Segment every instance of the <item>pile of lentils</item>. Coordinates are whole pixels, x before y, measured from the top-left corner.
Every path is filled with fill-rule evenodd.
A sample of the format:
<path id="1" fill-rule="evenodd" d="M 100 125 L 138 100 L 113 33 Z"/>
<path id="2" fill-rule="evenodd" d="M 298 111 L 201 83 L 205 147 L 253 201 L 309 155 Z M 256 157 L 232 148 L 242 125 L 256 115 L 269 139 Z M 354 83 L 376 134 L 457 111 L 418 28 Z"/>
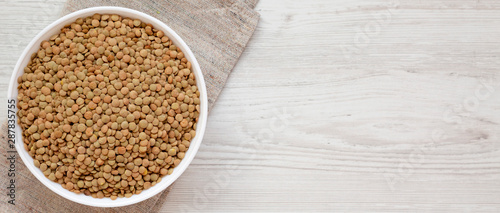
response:
<path id="1" fill-rule="evenodd" d="M 94 14 L 93 16 L 79 19 L 61 29 L 60 33 L 41 43 L 38 51 L 32 55 L 23 75 L 19 77 L 18 113 L 19 121 L 23 134 L 24 147 L 34 159 L 34 165 L 40 169 L 47 178 L 62 185 L 65 189 L 97 198 L 109 197 L 114 200 L 120 197 L 129 197 L 153 186 L 161 181 L 161 177 L 171 174 L 184 157 L 196 132 L 196 125 L 200 109 L 200 96 L 190 62 L 186 59 L 182 51 L 161 31 L 148 24 L 136 19 L 125 18 L 114 14 Z"/>

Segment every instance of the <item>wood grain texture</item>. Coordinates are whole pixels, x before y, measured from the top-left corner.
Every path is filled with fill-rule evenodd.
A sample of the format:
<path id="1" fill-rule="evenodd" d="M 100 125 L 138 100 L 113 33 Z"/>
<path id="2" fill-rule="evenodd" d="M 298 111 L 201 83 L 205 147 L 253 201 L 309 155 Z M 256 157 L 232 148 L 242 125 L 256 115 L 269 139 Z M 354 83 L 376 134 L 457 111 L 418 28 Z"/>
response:
<path id="1" fill-rule="evenodd" d="M 323 211 L 356 212 L 370 211 L 387 212 L 498 212 L 500 208 L 500 2 L 491 0 L 436 1 L 336 0 L 296 1 L 292 0 L 262 1 L 256 7 L 261 16 L 259 26 L 211 113 L 205 138 L 196 158 L 174 186 L 160 212 L 197 211 L 209 212 L 262 211 L 314 212 Z M 22 50 L 36 33 L 57 17 L 63 0 L 39 3 L 30 1 L 3 1 L 0 13 L 0 65 L 2 69 L 0 75 L 0 101 L 5 102 L 5 93 L 13 66 Z M 0 118 L 5 119 L 6 105 L 0 105 Z M 34 34 L 19 34 L 21 27 Z"/>

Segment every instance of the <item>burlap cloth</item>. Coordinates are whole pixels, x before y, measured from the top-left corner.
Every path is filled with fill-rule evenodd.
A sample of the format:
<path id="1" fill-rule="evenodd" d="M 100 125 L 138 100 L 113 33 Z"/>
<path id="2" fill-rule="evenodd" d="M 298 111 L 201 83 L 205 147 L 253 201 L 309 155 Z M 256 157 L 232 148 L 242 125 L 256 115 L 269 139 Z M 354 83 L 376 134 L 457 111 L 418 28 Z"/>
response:
<path id="1" fill-rule="evenodd" d="M 208 92 L 209 110 L 212 107 L 224 85 L 228 76 L 256 28 L 260 15 L 253 9 L 259 0 L 184 0 L 180 1 L 168 0 L 136 0 L 130 1 L 108 0 L 92 0 L 86 1 L 68 0 L 63 10 L 64 15 L 80 9 L 96 6 L 119 6 L 134 9 L 153 16 L 164 22 L 180 35 L 196 56 L 204 75 Z M 29 171 L 24 165 L 19 157 L 17 157 L 16 168 L 16 206 L 7 203 L 8 170 L 7 151 L 6 127 L 4 123 L 0 136 L 2 143 L 0 147 L 1 162 L 0 169 L 3 176 L 0 180 L 0 192 L 4 198 L 0 205 L 0 212 L 74 212 L 78 213 L 99 212 L 158 212 L 167 198 L 170 187 L 160 194 L 140 203 L 120 208 L 100 208 L 90 207 L 72 202 L 56 194 L 41 184 Z"/>

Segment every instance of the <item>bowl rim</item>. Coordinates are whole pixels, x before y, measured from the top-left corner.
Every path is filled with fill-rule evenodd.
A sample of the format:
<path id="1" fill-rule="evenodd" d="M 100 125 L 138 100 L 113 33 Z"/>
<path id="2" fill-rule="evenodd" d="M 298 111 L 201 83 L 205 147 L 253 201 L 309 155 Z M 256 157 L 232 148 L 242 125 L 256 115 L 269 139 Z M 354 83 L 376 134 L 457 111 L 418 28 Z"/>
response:
<path id="1" fill-rule="evenodd" d="M 200 146 L 205 131 L 208 115 L 208 106 L 207 91 L 202 71 L 194 55 L 189 47 L 176 32 L 167 25 L 154 17 L 139 11 L 123 7 L 109 6 L 101 6 L 99 7 L 92 7 L 76 11 L 59 18 L 46 27 L 36 35 L 26 47 L 20 56 L 13 71 L 9 84 L 7 98 L 16 100 L 15 145 L 17 152 L 26 166 L 35 177 L 45 186 L 57 194 L 65 198 L 74 202 L 90 206 L 99 207 L 117 207 L 131 205 L 143 201 L 156 195 L 172 184 L 187 168 L 194 158 Z M 33 159 L 24 148 L 24 144 L 17 118 L 17 88 L 18 84 L 17 81 L 19 74 L 24 72 L 24 67 L 27 63 L 23 63 L 26 57 L 30 57 L 32 52 L 38 51 L 39 47 L 34 47 L 43 41 L 42 37 L 55 28 L 60 28 L 69 23 L 74 22 L 77 18 L 81 18 L 93 15 L 94 13 L 105 14 L 117 14 L 123 17 L 138 16 L 136 17 L 142 21 L 150 23 L 157 29 L 163 30 L 165 34 L 174 42 L 176 46 L 180 47 L 192 65 L 192 70 L 196 77 L 197 86 L 200 93 L 200 112 L 197 124 L 196 135 L 191 141 L 189 149 L 179 165 L 174 170 L 172 174 L 164 177 L 161 181 L 147 190 L 143 190 L 140 194 L 135 194 L 129 198 L 118 198 L 114 200 L 107 198 L 100 199 L 75 193 L 62 188 L 61 184 L 50 181 L 38 168 L 34 166 Z"/>

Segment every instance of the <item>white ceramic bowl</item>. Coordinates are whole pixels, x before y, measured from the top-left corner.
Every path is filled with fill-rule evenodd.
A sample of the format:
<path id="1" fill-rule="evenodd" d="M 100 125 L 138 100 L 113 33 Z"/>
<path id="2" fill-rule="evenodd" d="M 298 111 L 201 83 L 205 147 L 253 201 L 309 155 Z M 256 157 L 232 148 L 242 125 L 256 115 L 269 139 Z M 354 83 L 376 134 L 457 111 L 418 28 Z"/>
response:
<path id="1" fill-rule="evenodd" d="M 30 59 L 31 54 L 39 50 L 40 44 L 43 40 L 47 40 L 53 35 L 60 32 L 62 27 L 73 22 L 78 18 L 82 18 L 90 16 L 96 13 L 103 14 L 116 14 L 134 19 L 139 19 L 147 23 L 151 23 L 156 29 L 161 30 L 185 53 L 185 57 L 192 63 L 192 70 L 195 75 L 198 88 L 200 92 L 200 108 L 201 110 L 197 124 L 196 136 L 192 139 L 189 150 L 186 153 L 185 157 L 171 175 L 164 176 L 161 181 L 151 188 L 129 198 L 118 198 L 114 201 L 109 198 L 98 199 L 69 191 L 65 189 L 59 184 L 51 181 L 43 175 L 40 169 L 35 166 L 32 158 L 24 148 L 22 139 L 21 130 L 16 121 L 16 148 L 22 160 L 35 177 L 51 190 L 63 197 L 72 201 L 90 206 L 103 207 L 116 207 L 129 205 L 137 203 L 147 199 L 157 194 L 165 189 L 175 181 L 186 169 L 193 159 L 199 147 L 203 137 L 206 125 L 208 104 L 206 88 L 203 76 L 198 63 L 189 47 L 185 43 L 174 31 L 165 24 L 152 16 L 130 9 L 118 7 L 95 7 L 77 11 L 60 18 L 45 28 L 30 42 L 21 55 L 16 65 L 10 82 L 8 94 L 8 99 L 15 99 L 17 104 L 18 87 L 17 78 L 23 74 L 23 71 Z"/>

